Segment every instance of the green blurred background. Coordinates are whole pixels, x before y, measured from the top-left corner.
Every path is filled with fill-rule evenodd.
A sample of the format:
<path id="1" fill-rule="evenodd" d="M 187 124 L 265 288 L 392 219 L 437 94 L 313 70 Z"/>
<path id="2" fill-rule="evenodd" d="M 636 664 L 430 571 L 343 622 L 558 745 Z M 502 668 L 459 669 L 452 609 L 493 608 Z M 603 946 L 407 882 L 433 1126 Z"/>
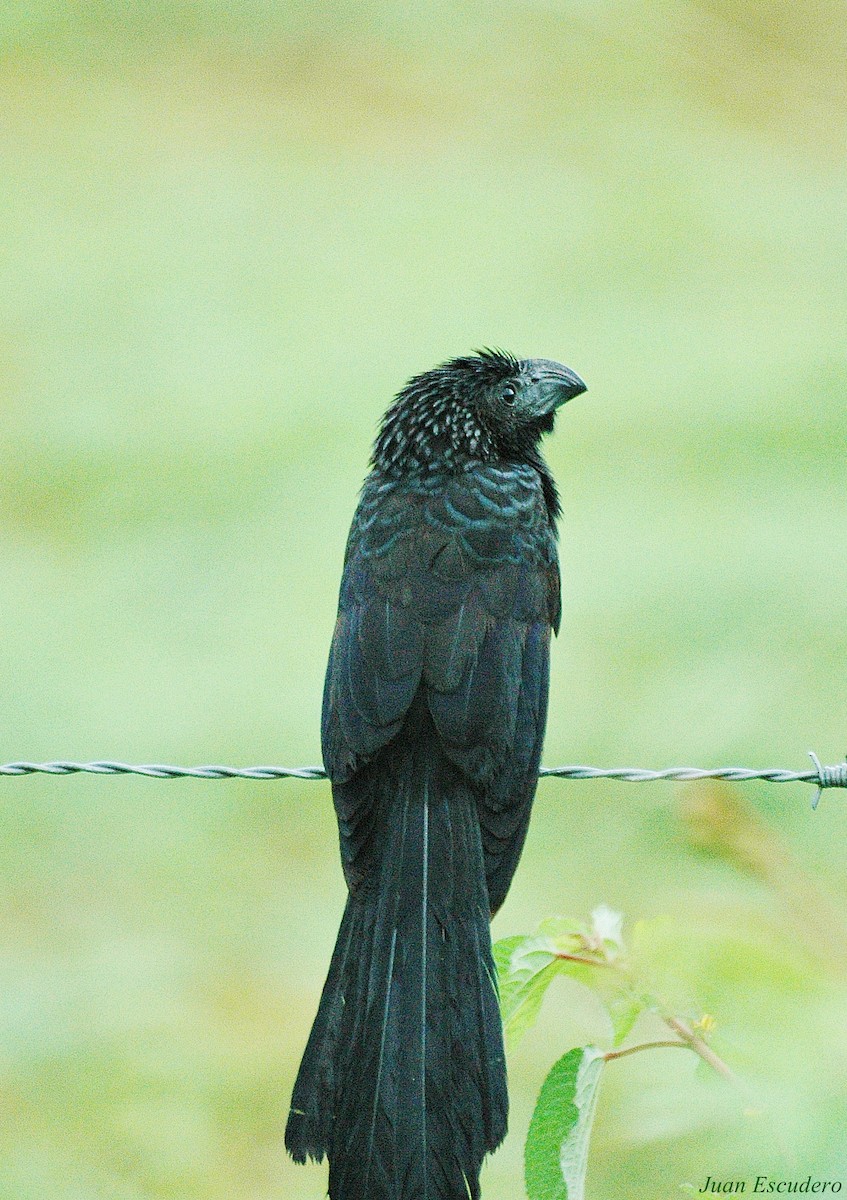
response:
<path id="1" fill-rule="evenodd" d="M 555 651 L 546 763 L 782 765 L 803 770 L 808 747 L 833 762 L 847 749 L 847 570 L 845 520 L 847 26 L 841 1 L 506 0 L 497 4 L 359 2 L 8 0 L 0 11 L 0 758 L 301 764 L 318 761 L 319 702 L 344 540 L 379 414 L 408 375 L 482 343 L 565 360 L 586 377 L 591 391 L 564 412 L 547 452 L 562 491 L 563 630 Z M 281 1147 L 287 1103 L 342 909 L 343 889 L 327 785 L 38 777 L 1 781 L 0 1196 L 14 1200 L 315 1200 L 325 1194 L 325 1167 L 294 1168 Z M 591 1200 L 666 1200 L 685 1184 L 765 1173 L 847 1179 L 844 1133 L 847 1068 L 847 814 L 839 792 L 809 813 L 810 790 L 751 785 L 743 792 L 549 781 L 541 785 L 525 857 L 494 934 L 523 932 L 551 913 L 582 915 L 602 900 L 634 918 L 672 913 L 668 982 L 687 1016 L 715 1015 L 717 1044 L 759 1098 L 747 1104 L 695 1071 L 687 1055 L 635 1055 L 608 1069 L 589 1174 Z M 578 989 L 555 985 L 538 1028 L 511 1054 L 512 1133 L 485 1170 L 485 1200 L 520 1197 L 522 1145 L 531 1108 L 547 1066 L 575 1041 L 605 1034 L 598 1012 Z"/>

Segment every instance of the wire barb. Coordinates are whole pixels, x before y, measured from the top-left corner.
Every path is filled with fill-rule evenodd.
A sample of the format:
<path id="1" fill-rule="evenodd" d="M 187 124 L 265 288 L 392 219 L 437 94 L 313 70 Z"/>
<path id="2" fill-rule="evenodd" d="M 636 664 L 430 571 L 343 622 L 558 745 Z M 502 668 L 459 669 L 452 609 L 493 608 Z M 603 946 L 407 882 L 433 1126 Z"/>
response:
<path id="1" fill-rule="evenodd" d="M 814 811 L 817 807 L 824 789 L 835 787 L 847 788 L 847 754 L 844 762 L 831 766 L 822 765 L 814 751 L 809 751 L 809 756 L 812 760 L 816 769 L 816 777 L 811 781 L 817 783 L 817 792 L 811 804 Z"/>
<path id="2" fill-rule="evenodd" d="M 823 788 L 847 788 L 847 761 L 831 766 L 822 765 L 816 754 L 809 751 L 815 771 L 795 772 L 779 768 L 761 769 L 733 766 L 705 769 L 693 767 L 673 767 L 657 770 L 628 767 L 602 768 L 576 764 L 540 768 L 539 776 L 574 780 L 609 779 L 631 782 L 718 780 L 737 782 L 759 780 L 775 783 L 805 782 L 816 785 L 817 791 L 811 807 L 817 808 Z M 0 776 L 20 776 L 41 773 L 59 776 L 81 773 L 104 775 L 134 775 L 160 779 L 178 778 L 275 780 L 290 778 L 312 781 L 326 779 L 326 772 L 319 766 L 284 767 L 278 766 L 233 767 L 222 765 L 204 765 L 187 767 L 159 764 L 131 765 L 113 761 L 75 762 L 59 760 L 41 763 L 22 761 L 0 765 Z"/>

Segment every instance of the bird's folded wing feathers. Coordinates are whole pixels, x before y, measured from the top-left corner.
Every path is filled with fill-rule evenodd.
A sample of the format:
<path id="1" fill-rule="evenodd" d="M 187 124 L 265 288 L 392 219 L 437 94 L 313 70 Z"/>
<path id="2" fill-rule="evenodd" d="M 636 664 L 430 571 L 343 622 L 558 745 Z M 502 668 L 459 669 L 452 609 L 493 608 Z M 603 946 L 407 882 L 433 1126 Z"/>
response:
<path id="1" fill-rule="evenodd" d="M 359 770 L 395 737 L 421 686 L 446 755 L 481 791 L 481 812 L 488 873 L 500 875 L 508 864 L 508 849 L 519 837 L 519 854 L 537 776 L 546 709 L 550 628 L 559 625 L 559 580 L 555 542 L 537 476 L 531 469 L 486 467 L 452 477 L 440 486 L 410 488 L 371 480 L 366 484 L 350 535 L 324 694 L 322 737 L 325 766 L 334 783 L 345 858 L 345 828 L 361 827 L 356 786 L 349 786 Z"/>

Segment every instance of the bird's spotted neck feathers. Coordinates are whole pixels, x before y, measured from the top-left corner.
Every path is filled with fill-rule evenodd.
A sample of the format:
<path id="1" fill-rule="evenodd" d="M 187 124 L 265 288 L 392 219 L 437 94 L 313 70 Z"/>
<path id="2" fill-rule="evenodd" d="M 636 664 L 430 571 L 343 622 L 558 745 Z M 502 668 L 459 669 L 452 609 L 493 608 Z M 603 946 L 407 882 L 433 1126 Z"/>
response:
<path id="1" fill-rule="evenodd" d="M 371 462 L 374 468 L 392 478 L 424 476 L 437 471 L 459 471 L 472 468 L 474 464 L 507 460 L 527 463 L 539 473 L 551 518 L 559 515 L 560 507 L 554 483 L 538 449 L 539 428 L 517 448 L 512 446 L 504 453 L 501 431 L 491 416 L 488 398 L 492 392 L 520 374 L 523 363 L 512 355 L 499 350 L 484 350 L 472 356 L 457 358 L 412 378 L 398 394 L 384 416 L 374 446 Z"/>
<path id="2" fill-rule="evenodd" d="M 485 391 L 508 379 L 519 370 L 519 361 L 502 351 L 484 351 L 477 355 L 454 359 L 411 379 L 397 396 L 385 415 L 373 451 L 372 464 L 389 474 L 408 474 L 416 471 L 459 467 L 470 461 L 492 461 L 496 456 L 495 436 L 482 419 L 479 402 Z"/>

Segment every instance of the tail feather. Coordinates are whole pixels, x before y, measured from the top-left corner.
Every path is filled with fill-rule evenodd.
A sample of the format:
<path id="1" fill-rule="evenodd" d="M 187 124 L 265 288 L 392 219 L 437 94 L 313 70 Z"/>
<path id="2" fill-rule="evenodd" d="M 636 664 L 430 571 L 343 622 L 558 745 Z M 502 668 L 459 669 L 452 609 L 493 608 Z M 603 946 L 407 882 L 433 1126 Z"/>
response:
<path id="1" fill-rule="evenodd" d="M 317 1014 L 309 1037 L 293 1092 L 285 1139 L 287 1148 L 296 1162 L 304 1163 L 308 1156 L 320 1162 L 328 1149 L 331 1134 L 335 1087 L 335 1057 L 345 999 L 346 978 L 352 957 L 351 948 L 357 942 L 360 922 L 348 899 L 339 930 Z"/>
<path id="2" fill-rule="evenodd" d="M 489 914 L 479 822 L 472 793 L 443 761 L 438 765 L 420 761 L 382 801 L 380 855 L 371 886 L 349 897 L 318 1013 L 295 1087 L 285 1141 L 294 1158 L 330 1158 L 330 1200 L 477 1200 L 481 1161 L 505 1136 L 507 1108 L 505 1064 L 489 931 Z"/>

